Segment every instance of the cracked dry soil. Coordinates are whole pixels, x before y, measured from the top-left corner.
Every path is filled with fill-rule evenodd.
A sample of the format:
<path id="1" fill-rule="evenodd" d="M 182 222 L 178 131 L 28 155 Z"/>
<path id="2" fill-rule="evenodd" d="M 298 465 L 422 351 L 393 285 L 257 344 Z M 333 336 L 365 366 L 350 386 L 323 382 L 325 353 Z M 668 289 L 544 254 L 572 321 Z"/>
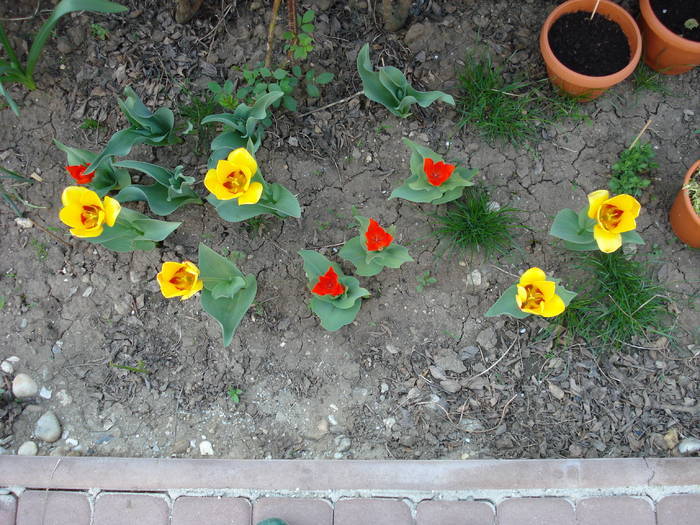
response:
<path id="1" fill-rule="evenodd" d="M 0 429 L 3 446 L 13 451 L 31 435 L 36 419 L 50 407 L 59 417 L 65 434 L 56 444 L 40 444 L 40 454 L 152 456 L 197 456 L 201 439 L 212 442 L 215 456 L 241 458 L 415 458 L 664 456 L 678 454 L 663 436 L 698 437 L 699 255 L 678 242 L 666 216 L 686 168 L 700 156 L 699 70 L 662 80 L 670 93 L 634 92 L 631 79 L 583 108 L 590 121 L 548 125 L 533 150 L 485 142 L 474 131 L 457 132 L 457 112 L 438 104 L 403 121 L 362 97 L 304 116 L 300 114 L 355 93 L 361 88 L 353 60 L 365 38 L 377 45 L 372 60 L 401 67 L 418 86 L 456 93 L 456 70 L 468 50 L 487 49 L 508 72 L 538 79 L 546 76 L 537 47 L 537 30 L 555 1 L 432 2 L 431 10 L 398 33 L 385 33 L 367 2 L 322 0 L 300 2 L 318 13 L 313 65 L 337 75 L 318 101 L 302 101 L 300 113 L 278 112 L 257 158 L 267 177 L 291 187 L 304 207 L 301 220 L 266 220 L 260 231 L 222 221 L 209 206 L 188 206 L 171 216 L 184 224 L 152 253 L 116 254 L 69 237 L 57 219 L 60 192 L 68 182 L 64 157 L 51 140 L 97 151 L 124 122 L 115 100 L 131 84 L 151 108 L 166 105 L 175 110 L 187 100 L 184 87 L 198 93 L 210 81 L 238 77 L 231 67 L 259 63 L 263 58 L 267 13 L 255 2 L 230 0 L 225 23 L 218 2 L 210 2 L 190 25 L 181 26 L 153 0 L 130 1 L 126 16 L 76 15 L 61 23 L 39 66 L 37 92 L 12 91 L 23 109 L 19 121 L 7 110 L 0 112 L 0 158 L 5 167 L 43 179 L 17 189 L 32 206 L 25 214 L 66 242 L 35 228 L 19 229 L 8 206 L 0 207 L 0 293 L 7 302 L 0 311 L 0 357 L 19 356 L 16 371 L 27 372 L 52 395 L 5 410 Z M 587 192 L 606 186 L 610 166 L 650 117 L 654 121 L 646 138 L 654 145 L 659 165 L 643 198 L 639 230 L 647 242 L 637 253 L 667 288 L 674 305 L 669 314 L 676 339 L 674 345 L 654 337 L 618 352 L 599 354 L 582 344 L 565 347 L 535 339 L 545 325 L 542 320 L 484 319 L 483 313 L 522 270 L 536 264 L 575 288 L 572 257 L 546 235 L 552 218 L 561 207 L 581 208 Z M 477 255 L 437 257 L 441 249 L 430 235 L 429 207 L 386 198 L 407 174 L 409 155 L 400 140 L 406 135 L 478 170 L 477 178 L 492 186 L 495 201 L 520 208 L 524 229 L 516 235 L 519 249 L 488 261 Z M 416 262 L 362 281 L 372 293 L 353 324 L 334 333 L 325 332 L 306 306 L 308 294 L 298 249 L 318 249 L 332 258 L 343 241 L 356 235 L 351 206 L 385 224 L 394 224 Z M 200 239 L 218 251 L 242 251 L 239 267 L 258 276 L 258 297 L 229 348 L 221 348 L 219 326 L 201 311 L 198 301 L 164 300 L 154 279 L 163 260 L 195 259 Z M 166 148 L 137 148 L 131 157 L 204 174 L 207 154 L 192 136 L 183 144 Z M 24 39 L 38 26 L 38 21 L 7 22 L 10 34 Z M 0 10 L 4 17 L 27 15 L 33 8 L 27 0 Z M 417 292 L 417 278 L 428 269 L 437 282 Z M 96 22 L 110 31 L 106 40 L 95 39 L 89 30 Z M 227 399 L 229 386 L 244 390 L 238 405 Z M 86 117 L 103 123 L 97 131 L 79 129 Z M 111 367 L 109 363 L 147 368 L 148 375 Z M 633 13 L 637 2 L 623 2 Z"/>

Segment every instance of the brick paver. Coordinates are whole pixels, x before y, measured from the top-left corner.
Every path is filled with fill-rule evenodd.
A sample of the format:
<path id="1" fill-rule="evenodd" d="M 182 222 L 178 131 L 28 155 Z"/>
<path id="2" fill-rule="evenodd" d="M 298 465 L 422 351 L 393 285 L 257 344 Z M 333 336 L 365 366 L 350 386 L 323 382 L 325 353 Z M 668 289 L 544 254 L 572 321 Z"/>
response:
<path id="1" fill-rule="evenodd" d="M 91 510 L 87 495 L 83 493 L 52 491 L 26 490 L 19 498 L 16 521 L 17 525 L 91 525 Z"/>
<path id="2" fill-rule="evenodd" d="M 159 495 L 127 494 L 123 493 L 117 494 L 101 494 L 95 502 L 94 517 L 94 525 L 125 525 L 129 524 L 140 525 L 168 525 L 170 512 L 167 501 Z"/>
<path id="3" fill-rule="evenodd" d="M 17 504 L 16 499 L 13 495 L 5 494 L 0 496 L 0 525 L 15 525 L 16 508 Z"/>
<path id="4" fill-rule="evenodd" d="M 495 513 L 493 505 L 489 503 L 480 501 L 437 501 L 429 500 L 420 502 L 417 507 L 416 521 L 417 525 L 494 525 L 495 521 Z"/>
<path id="5" fill-rule="evenodd" d="M 329 501 L 318 499 L 286 498 L 261 498 L 255 502 L 253 509 L 253 525 L 262 520 L 270 518 L 279 518 L 284 520 L 290 525 L 333 525 L 333 509 Z"/>
<path id="6" fill-rule="evenodd" d="M 576 517 L 579 525 L 656 525 L 655 511 L 651 501 L 645 498 L 639 498 L 618 496 L 616 497 L 600 497 L 583 499 L 576 503 Z"/>
<path id="7" fill-rule="evenodd" d="M 668 496 L 660 500 L 656 505 L 657 517 L 657 525 L 700 525 L 700 494 L 685 494 L 679 495 Z"/>
<path id="8" fill-rule="evenodd" d="M 497 506 L 497 525 L 575 525 L 574 507 L 567 499 L 545 497 L 543 498 L 514 498 L 506 499 Z"/>
<path id="9" fill-rule="evenodd" d="M 250 525 L 252 517 L 252 508 L 250 502 L 244 498 L 206 497 L 183 496 L 176 499 L 173 505 L 171 525 L 191 525 L 199 523 L 209 525 Z"/>
<path id="10" fill-rule="evenodd" d="M 334 515 L 334 525 L 366 525 L 370 524 L 393 525 L 413 525 L 414 523 L 410 509 L 403 501 L 395 499 L 378 499 L 365 498 L 357 499 L 341 499 L 336 503 Z"/>

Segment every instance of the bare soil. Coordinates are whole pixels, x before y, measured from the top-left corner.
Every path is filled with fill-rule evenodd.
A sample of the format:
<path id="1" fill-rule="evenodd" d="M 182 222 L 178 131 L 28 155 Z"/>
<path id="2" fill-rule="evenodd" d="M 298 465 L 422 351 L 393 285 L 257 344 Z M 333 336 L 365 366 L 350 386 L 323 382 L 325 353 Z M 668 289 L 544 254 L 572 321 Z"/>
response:
<path id="1" fill-rule="evenodd" d="M 402 68 L 416 86 L 456 93 L 456 73 L 468 51 L 488 50 L 510 75 L 545 78 L 537 41 L 540 25 L 556 2 L 497 0 L 490 2 L 433 0 L 427 12 L 398 33 L 384 33 L 376 2 L 319 0 L 299 2 L 318 12 L 314 66 L 336 74 L 320 100 L 303 100 L 298 114 L 278 111 L 257 158 L 269 181 L 280 181 L 296 193 L 304 209 L 301 220 L 267 219 L 259 229 L 223 222 L 209 206 L 187 206 L 171 216 L 184 224 L 155 251 L 119 255 L 70 237 L 57 218 L 62 188 L 69 183 L 64 157 L 51 140 L 97 151 L 125 122 L 115 101 L 131 84 L 149 106 L 178 108 L 210 81 L 240 78 L 234 68 L 263 60 L 268 13 L 260 1 L 209 2 L 189 25 L 177 25 L 162 2 L 126 0 L 131 9 L 125 16 L 75 15 L 62 22 L 39 65 L 37 91 L 11 90 L 23 109 L 19 120 L 8 110 L 0 112 L 0 160 L 3 166 L 42 180 L 14 188 L 33 206 L 24 208 L 37 227 L 21 228 L 9 206 L 0 206 L 0 296 L 0 359 L 17 355 L 16 371 L 29 373 L 45 390 L 34 401 L 5 403 L 0 413 L 2 446 L 12 452 L 31 435 L 36 418 L 51 408 L 63 425 L 63 438 L 54 444 L 41 443 L 39 453 L 158 457 L 199 455 L 199 442 L 209 440 L 216 456 L 240 458 L 464 458 L 613 457 L 675 455 L 677 439 L 699 436 L 700 256 L 676 240 L 666 216 L 688 166 L 700 157 L 700 69 L 661 80 L 671 93 L 634 92 L 631 80 L 584 107 L 589 122 L 565 122 L 543 129 L 542 141 L 529 150 L 501 143 L 489 144 L 472 131 L 458 132 L 456 111 L 437 104 L 403 121 L 362 97 L 303 115 L 361 90 L 355 56 L 364 41 L 373 42 L 373 61 Z M 607 186 L 610 168 L 649 118 L 654 119 L 646 138 L 654 145 L 659 165 L 643 197 L 638 229 L 647 242 L 638 253 L 668 289 L 673 339 L 654 336 L 630 342 L 621 352 L 598 352 L 581 342 L 566 346 L 541 336 L 546 320 L 484 319 L 484 312 L 525 268 L 537 265 L 575 289 L 572 257 L 546 235 L 554 215 L 563 207 L 582 208 L 588 192 Z M 406 136 L 479 170 L 477 179 L 491 185 L 496 202 L 524 210 L 517 251 L 486 261 L 477 254 L 442 259 L 424 206 L 385 198 L 407 176 L 409 155 L 400 139 Z M 407 246 L 416 262 L 361 281 L 372 293 L 353 324 L 333 333 L 325 332 L 307 307 L 308 293 L 298 249 L 317 249 L 332 258 L 343 241 L 356 235 L 352 207 L 382 223 L 397 225 L 397 241 Z M 258 297 L 229 348 L 222 348 L 218 324 L 203 313 L 197 300 L 169 301 L 160 296 L 155 277 L 163 260 L 195 259 L 200 240 L 218 251 L 243 251 L 239 267 L 258 276 Z M 132 158 L 174 167 L 179 164 L 200 177 L 206 172 L 206 154 L 191 136 L 181 146 L 135 149 Z M 39 26 L 34 19 L 5 24 L 19 47 Z M 0 8 L 0 17 L 15 17 L 33 14 L 34 1 Z M 99 23 L 110 32 L 104 41 L 92 36 L 91 24 Z M 418 290 L 418 278 L 428 270 L 437 282 Z M 230 386 L 243 390 L 240 403 L 231 402 L 226 392 Z M 80 129 L 86 118 L 103 123 L 98 129 Z M 109 363 L 147 369 L 147 374 L 116 368 Z"/>

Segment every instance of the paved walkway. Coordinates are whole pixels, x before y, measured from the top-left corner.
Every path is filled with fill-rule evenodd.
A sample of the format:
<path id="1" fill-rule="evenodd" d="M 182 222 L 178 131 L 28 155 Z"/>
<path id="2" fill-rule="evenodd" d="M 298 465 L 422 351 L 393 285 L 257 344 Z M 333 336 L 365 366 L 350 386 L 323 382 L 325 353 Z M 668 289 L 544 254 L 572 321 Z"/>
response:
<path id="1" fill-rule="evenodd" d="M 280 517 L 292 525 L 700 525 L 700 458 L 656 459 L 465 461 L 296 461 L 142 459 L 0 456 L 0 525 L 250 525 L 269 517 Z"/>

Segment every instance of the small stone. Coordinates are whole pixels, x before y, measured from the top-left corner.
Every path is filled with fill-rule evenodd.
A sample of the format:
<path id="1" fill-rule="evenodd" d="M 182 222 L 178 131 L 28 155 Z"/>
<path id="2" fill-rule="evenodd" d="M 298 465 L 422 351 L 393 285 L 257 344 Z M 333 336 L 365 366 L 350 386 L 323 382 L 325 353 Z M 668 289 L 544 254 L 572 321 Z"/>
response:
<path id="1" fill-rule="evenodd" d="M 14 367 L 11 362 L 7 361 L 9 360 L 4 360 L 0 365 L 0 370 L 5 373 L 8 374 L 13 374 L 14 372 Z"/>
<path id="2" fill-rule="evenodd" d="M 678 450 L 682 455 L 687 455 L 695 453 L 700 452 L 700 439 L 694 438 L 684 438 L 678 445 Z"/>
<path id="3" fill-rule="evenodd" d="M 38 452 L 38 448 L 37 444 L 32 441 L 26 441 L 19 447 L 17 451 L 17 455 L 30 456 L 36 456 Z"/>
<path id="4" fill-rule="evenodd" d="M 170 452 L 171 455 L 181 455 L 187 453 L 190 445 L 188 440 L 178 440 L 172 445 Z"/>
<path id="5" fill-rule="evenodd" d="M 337 452 L 344 452 L 350 449 L 352 443 L 351 442 L 350 438 L 340 435 L 335 438 L 336 448 Z"/>
<path id="6" fill-rule="evenodd" d="M 213 456 L 214 454 L 213 446 L 212 446 L 211 442 L 205 440 L 201 442 L 200 441 L 199 447 L 200 455 L 205 456 Z"/>
<path id="7" fill-rule="evenodd" d="M 490 201 L 487 206 L 487 208 L 489 211 L 494 212 L 500 210 L 501 207 L 499 203 L 494 201 Z"/>
<path id="8" fill-rule="evenodd" d="M 299 142 L 297 137 L 289 137 L 287 141 L 289 145 L 293 147 L 297 147 L 299 146 Z"/>
<path id="9" fill-rule="evenodd" d="M 48 411 L 40 417 L 36 424 L 34 431 L 35 437 L 49 443 L 53 443 L 59 439 L 61 435 L 61 426 L 59 421 L 55 414 L 51 411 Z"/>
<path id="10" fill-rule="evenodd" d="M 52 391 L 44 387 L 42 387 L 39 392 L 39 396 L 45 399 L 51 399 L 52 395 Z"/>
<path id="11" fill-rule="evenodd" d="M 683 109 L 683 120 L 687 122 L 692 121 L 695 114 L 694 111 L 689 109 L 685 109 L 684 111 Z"/>
<path id="12" fill-rule="evenodd" d="M 65 441 L 66 446 L 70 448 L 71 449 L 75 449 L 79 444 L 78 440 L 77 440 L 73 438 L 67 438 Z"/>
<path id="13" fill-rule="evenodd" d="M 462 361 L 470 360 L 474 358 L 479 355 L 479 351 L 478 347 L 474 346 L 468 346 L 461 349 L 459 356 Z"/>
<path id="14" fill-rule="evenodd" d="M 441 381 L 440 380 L 440 384 L 448 393 L 457 393 L 461 389 L 461 385 L 457 381 L 450 379 L 446 379 Z"/>
<path id="15" fill-rule="evenodd" d="M 383 394 L 389 391 L 389 387 L 388 384 L 384 383 L 381 383 L 380 388 L 380 392 Z"/>
<path id="16" fill-rule="evenodd" d="M 558 386 L 552 383 L 549 383 L 548 387 L 550 392 L 556 399 L 561 400 L 565 397 L 565 392 Z"/>
<path id="17" fill-rule="evenodd" d="M 15 218 L 15 223 L 16 223 L 18 227 L 26 229 L 32 228 L 34 225 L 33 221 L 28 218 L 19 217 Z"/>
<path id="18" fill-rule="evenodd" d="M 6 360 L 14 364 L 20 361 L 20 358 L 16 356 L 10 356 L 12 357 L 8 357 Z"/>
<path id="19" fill-rule="evenodd" d="M 399 351 L 399 349 L 395 346 L 393 344 L 387 343 L 385 347 L 386 347 L 387 352 L 388 352 L 391 354 L 397 354 Z"/>
<path id="20" fill-rule="evenodd" d="M 482 283 L 482 276 L 479 270 L 475 268 L 467 277 L 467 284 L 469 285 L 480 286 Z"/>
<path id="21" fill-rule="evenodd" d="M 476 342 L 483 348 L 487 350 L 495 348 L 497 344 L 497 338 L 496 333 L 494 329 L 490 327 L 484 330 L 483 330 L 477 335 Z"/>
<path id="22" fill-rule="evenodd" d="M 38 391 L 38 385 L 31 377 L 23 373 L 19 373 L 14 379 L 12 385 L 12 393 L 17 398 L 21 398 L 32 397 L 36 395 Z"/>
<path id="23" fill-rule="evenodd" d="M 623 254 L 626 255 L 632 255 L 637 253 L 638 249 L 638 245 L 634 244 L 624 244 L 622 248 Z"/>
<path id="24" fill-rule="evenodd" d="M 387 430 L 391 431 L 392 429 L 396 424 L 396 419 L 393 417 L 388 417 L 383 420 L 384 423 Z"/>
<path id="25" fill-rule="evenodd" d="M 462 363 L 458 356 L 454 351 L 447 349 L 441 349 L 439 354 L 435 359 L 435 364 L 443 370 L 450 371 L 460 374 L 466 371 L 466 367 Z"/>

